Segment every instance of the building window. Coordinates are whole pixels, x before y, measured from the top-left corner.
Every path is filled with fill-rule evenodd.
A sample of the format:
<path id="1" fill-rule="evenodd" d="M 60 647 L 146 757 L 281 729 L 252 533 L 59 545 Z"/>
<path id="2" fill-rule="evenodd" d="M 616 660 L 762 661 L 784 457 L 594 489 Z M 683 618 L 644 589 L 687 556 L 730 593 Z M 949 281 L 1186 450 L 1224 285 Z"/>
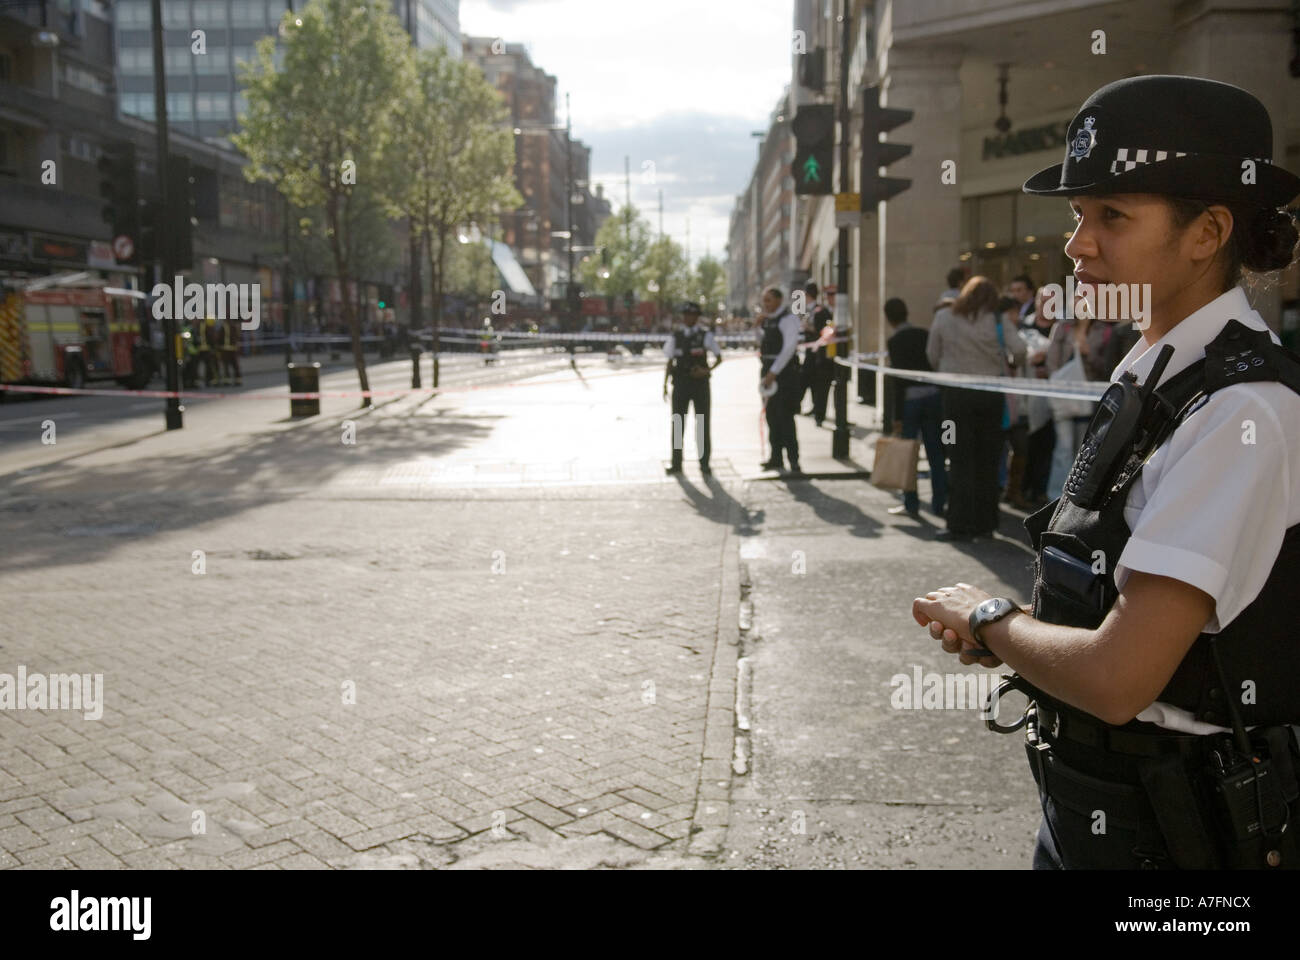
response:
<path id="1" fill-rule="evenodd" d="M 123 114 L 137 117 L 143 119 L 154 120 L 154 95 L 150 93 L 129 93 L 121 95 L 121 109 Z"/>
<path id="2" fill-rule="evenodd" d="M 150 24 L 151 18 L 149 4 L 140 0 L 124 0 L 114 5 L 117 26 L 123 27 L 146 27 Z"/>
<path id="3" fill-rule="evenodd" d="M 229 61 L 228 52 L 225 48 L 209 46 L 205 55 L 195 55 L 195 67 L 198 74 L 203 75 L 227 75 L 229 70 Z"/>
<path id="4" fill-rule="evenodd" d="M 194 5 L 194 24 L 198 26 L 224 28 L 227 23 L 225 0 L 198 0 Z"/>
<path id="5" fill-rule="evenodd" d="M 145 47 L 131 48 L 127 47 L 120 50 L 118 58 L 118 69 L 124 75 L 152 75 L 152 49 Z"/>
<path id="6" fill-rule="evenodd" d="M 1048 282 L 1059 282 L 1072 268 L 1063 250 L 1066 239 L 1073 229 L 1073 219 L 1067 204 L 1024 195 L 1017 192 L 970 198 L 962 201 L 961 260 L 969 266 L 972 275 L 985 275 L 1002 290 L 1017 273 L 1028 273 L 1038 286 Z"/>
<path id="7" fill-rule="evenodd" d="M 70 85 L 102 96 L 107 93 L 107 82 L 96 74 L 64 59 L 61 63 L 62 80 Z"/>
<path id="8" fill-rule="evenodd" d="M 197 57 L 188 45 L 183 47 L 167 47 L 164 52 L 165 58 L 165 67 L 167 75 L 189 75 L 194 61 Z"/>
<path id="9" fill-rule="evenodd" d="M 189 26 L 189 4 L 184 2 L 168 2 L 161 4 L 162 21 L 165 27 L 182 27 Z M 151 22 L 150 13 L 146 10 L 144 22 L 147 23 Z"/>
<path id="10" fill-rule="evenodd" d="M 97 158 L 97 150 L 89 141 L 76 137 L 63 137 L 62 142 L 62 151 L 66 157 L 93 163 Z"/>
<path id="11" fill-rule="evenodd" d="M 228 93 L 198 93 L 197 98 L 197 115 L 200 120 L 225 120 L 230 119 L 230 99 Z"/>
<path id="12" fill-rule="evenodd" d="M 193 119 L 192 95 L 187 93 L 168 93 L 167 98 L 167 109 L 169 118 L 179 121 L 187 121 Z"/>
<path id="13" fill-rule="evenodd" d="M 231 21 L 233 26 L 265 27 L 265 11 L 262 3 L 251 0 L 234 0 L 231 5 Z"/>

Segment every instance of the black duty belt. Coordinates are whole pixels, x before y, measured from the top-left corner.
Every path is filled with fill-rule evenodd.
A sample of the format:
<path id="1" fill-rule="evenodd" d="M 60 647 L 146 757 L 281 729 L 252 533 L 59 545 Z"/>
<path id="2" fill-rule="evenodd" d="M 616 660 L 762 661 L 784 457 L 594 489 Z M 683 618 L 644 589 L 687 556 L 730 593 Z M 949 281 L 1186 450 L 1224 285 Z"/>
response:
<path id="1" fill-rule="evenodd" d="M 1039 729 L 1050 741 L 1065 740 L 1094 749 L 1138 757 L 1160 757 L 1175 754 L 1186 758 L 1200 760 L 1206 739 L 1197 735 L 1144 733 L 1120 729 L 1090 718 L 1076 711 L 1063 712 L 1040 700 L 1037 707 Z"/>

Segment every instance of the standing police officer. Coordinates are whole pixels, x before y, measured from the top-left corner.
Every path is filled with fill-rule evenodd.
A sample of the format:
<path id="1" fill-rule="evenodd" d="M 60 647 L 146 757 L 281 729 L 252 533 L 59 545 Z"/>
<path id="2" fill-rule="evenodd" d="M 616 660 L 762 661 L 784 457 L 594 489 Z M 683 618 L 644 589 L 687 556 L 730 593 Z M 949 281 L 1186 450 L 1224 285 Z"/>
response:
<path id="1" fill-rule="evenodd" d="M 1239 287 L 1243 270 L 1260 275 L 1292 264 L 1298 236 L 1291 214 L 1280 209 L 1300 195 L 1300 178 L 1272 164 L 1272 129 L 1266 108 L 1236 86 L 1184 76 L 1138 76 L 1106 85 L 1088 99 L 1070 125 L 1065 161 L 1027 180 L 1026 193 L 1068 198 L 1078 224 L 1065 249 L 1084 285 L 1146 286 L 1148 307 L 1140 340 L 1117 365 L 1060 497 L 1025 521 L 1037 556 L 1032 612 L 963 583 L 933 591 L 913 602 L 913 617 L 964 663 L 1009 664 L 1017 673 L 1007 684 L 1028 693 L 1032 706 L 1013 727 L 987 721 L 1002 733 L 1022 726 L 1044 813 L 1034 857 L 1035 868 L 1300 868 L 1300 750 L 1293 725 L 1300 724 L 1300 617 L 1293 593 L 1300 578 L 1300 357 L 1280 345 Z"/>
<path id="2" fill-rule="evenodd" d="M 710 380 L 711 372 L 723 359 L 712 330 L 701 319 L 701 310 L 697 303 L 689 302 L 682 309 L 684 328 L 668 337 L 664 349 L 669 358 L 665 372 L 664 397 L 668 397 L 668 380 L 671 375 L 673 386 L 672 394 L 673 436 L 671 465 L 666 472 L 670 474 L 681 474 L 685 438 L 691 421 L 701 424 L 696 436 L 699 449 L 701 472 L 707 476 L 711 473 L 709 462 L 711 447 L 711 401 Z M 695 416 L 692 421 L 687 420 L 687 408 L 693 405 Z M 717 360 L 711 366 L 707 357 L 711 351 Z"/>
<path id="3" fill-rule="evenodd" d="M 765 411 L 772 450 L 770 459 L 761 466 L 766 470 L 781 470 L 783 451 L 788 455 L 790 470 L 793 475 L 800 475 L 798 443 L 794 418 L 800 401 L 800 366 L 796 354 L 800 332 L 800 320 L 783 306 L 784 293 L 776 288 L 770 288 L 763 294 L 762 311 L 758 316 L 763 333 L 760 350 L 761 358 L 762 387 L 767 391 L 775 384 L 776 392 L 766 399 Z"/>

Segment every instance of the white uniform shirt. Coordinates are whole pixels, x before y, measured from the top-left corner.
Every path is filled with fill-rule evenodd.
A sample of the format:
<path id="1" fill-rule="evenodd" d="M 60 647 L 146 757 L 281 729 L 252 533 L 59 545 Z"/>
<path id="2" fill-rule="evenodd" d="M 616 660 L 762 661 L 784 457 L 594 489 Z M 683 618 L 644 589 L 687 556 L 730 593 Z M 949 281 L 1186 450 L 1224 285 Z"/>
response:
<path id="1" fill-rule="evenodd" d="M 1259 595 L 1277 558 L 1286 529 L 1300 521 L 1300 396 L 1278 381 L 1228 385 L 1200 403 L 1149 460 L 1130 490 L 1123 514 L 1132 534 L 1115 566 L 1115 583 L 1121 592 L 1131 570 L 1166 576 L 1194 585 L 1214 598 L 1215 610 L 1202 632 L 1217 634 Z M 1111 374 L 1112 383 L 1130 369 L 1142 384 L 1164 344 L 1176 348 L 1160 380 L 1166 381 L 1204 356 L 1206 346 L 1231 318 L 1256 331 L 1269 329 L 1236 286 L 1180 322 L 1150 348 L 1140 339 Z M 1206 734 L 1225 729 L 1197 721 L 1189 711 L 1156 701 L 1136 718 L 1185 733 Z"/>
<path id="2" fill-rule="evenodd" d="M 698 322 L 693 327 L 687 328 L 687 332 L 695 333 L 702 330 L 705 334 L 704 343 L 705 349 L 713 353 L 720 360 L 722 355 L 711 328 L 702 322 Z M 664 352 L 670 358 L 675 358 L 677 354 L 676 338 L 674 334 L 670 334 L 664 344 Z"/>

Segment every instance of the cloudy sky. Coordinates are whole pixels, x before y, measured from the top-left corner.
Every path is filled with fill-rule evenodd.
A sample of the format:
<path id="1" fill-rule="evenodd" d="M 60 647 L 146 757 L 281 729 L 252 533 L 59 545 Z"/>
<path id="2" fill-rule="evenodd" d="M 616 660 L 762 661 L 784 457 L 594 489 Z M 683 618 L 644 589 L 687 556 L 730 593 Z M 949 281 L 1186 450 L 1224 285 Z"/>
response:
<path id="1" fill-rule="evenodd" d="M 759 143 L 750 133 L 766 129 L 773 108 L 790 78 L 791 0 L 460 0 L 460 22 L 463 35 L 498 37 L 527 46 L 533 63 L 557 78 L 560 112 L 565 92 L 571 94 L 574 134 L 593 148 L 593 177 L 620 206 L 625 195 L 624 157 L 630 157 L 632 203 L 657 227 L 659 189 L 664 193 L 664 230 L 685 246 L 688 217 L 693 260 L 709 249 L 717 257 L 725 252 L 730 208 L 751 174 Z"/>

